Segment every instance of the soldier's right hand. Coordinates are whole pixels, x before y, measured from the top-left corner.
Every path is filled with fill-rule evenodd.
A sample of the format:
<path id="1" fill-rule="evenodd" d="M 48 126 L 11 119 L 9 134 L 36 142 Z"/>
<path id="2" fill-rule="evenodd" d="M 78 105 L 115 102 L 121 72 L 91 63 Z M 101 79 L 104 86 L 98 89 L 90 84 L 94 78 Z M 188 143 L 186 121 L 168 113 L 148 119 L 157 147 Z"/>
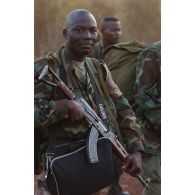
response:
<path id="1" fill-rule="evenodd" d="M 78 104 L 75 100 L 68 100 L 68 105 L 67 103 L 68 109 L 68 117 L 69 121 L 73 123 L 73 122 L 77 122 L 81 120 L 84 116 L 85 115 L 83 107 Z"/>

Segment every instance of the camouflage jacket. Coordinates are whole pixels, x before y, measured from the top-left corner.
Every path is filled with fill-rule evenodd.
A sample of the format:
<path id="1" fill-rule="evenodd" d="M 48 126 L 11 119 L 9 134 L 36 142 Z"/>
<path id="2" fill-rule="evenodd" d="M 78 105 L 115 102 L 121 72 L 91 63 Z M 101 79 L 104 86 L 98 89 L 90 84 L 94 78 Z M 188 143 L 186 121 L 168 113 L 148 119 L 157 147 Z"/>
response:
<path id="1" fill-rule="evenodd" d="M 86 139 L 88 134 L 88 128 L 81 123 L 70 124 L 67 119 L 68 119 L 68 112 L 67 108 L 62 114 L 54 110 L 54 101 L 62 99 L 68 99 L 57 88 L 50 85 L 42 81 L 38 80 L 40 73 L 45 65 L 48 64 L 63 81 L 68 85 L 69 85 L 66 78 L 68 73 L 65 70 L 62 61 L 65 60 L 63 57 L 64 48 L 62 48 L 57 52 L 43 57 L 39 59 L 35 62 L 35 82 L 34 84 L 35 88 L 34 93 L 35 91 L 34 99 L 35 97 L 35 120 L 35 134 L 39 135 L 40 141 L 36 141 L 40 144 L 45 141 L 47 141 L 49 137 L 49 133 L 54 129 L 60 129 L 60 134 L 58 138 L 64 143 L 68 143 L 73 142 L 77 140 Z M 103 91 L 106 90 L 103 88 L 103 81 L 107 87 L 107 92 L 104 92 L 102 98 L 105 104 L 111 112 L 107 113 L 110 119 L 109 125 L 115 133 L 113 120 L 110 113 L 111 113 L 115 116 L 115 119 L 118 123 L 122 135 L 125 135 L 124 140 L 130 153 L 137 150 L 143 151 L 143 147 L 142 142 L 140 138 L 140 126 L 136 122 L 136 118 L 128 102 L 122 95 L 119 89 L 113 81 L 110 73 L 106 66 L 107 65 L 100 65 L 96 59 L 86 58 L 85 63 L 92 69 L 94 74 L 97 79 L 99 84 Z M 81 84 L 77 86 L 72 82 L 73 93 L 78 97 L 82 97 L 88 102 L 91 107 L 95 109 L 94 105 L 96 101 L 95 100 L 94 90 L 91 90 L 88 86 L 80 82 L 74 66 L 67 64 L 69 72 L 71 72 L 73 77 Z M 100 66 L 104 76 L 104 81 L 101 80 L 98 73 L 97 68 L 98 64 Z M 45 79 L 52 82 L 54 78 L 49 73 Z"/>
<path id="2" fill-rule="evenodd" d="M 138 62 L 136 70 L 135 96 L 136 106 L 135 113 L 136 111 L 136 116 L 140 119 L 143 131 L 146 138 L 155 142 L 160 143 L 161 129 L 161 46 L 160 42 L 158 42 L 148 46 L 146 49 L 141 52 L 138 58 Z"/>

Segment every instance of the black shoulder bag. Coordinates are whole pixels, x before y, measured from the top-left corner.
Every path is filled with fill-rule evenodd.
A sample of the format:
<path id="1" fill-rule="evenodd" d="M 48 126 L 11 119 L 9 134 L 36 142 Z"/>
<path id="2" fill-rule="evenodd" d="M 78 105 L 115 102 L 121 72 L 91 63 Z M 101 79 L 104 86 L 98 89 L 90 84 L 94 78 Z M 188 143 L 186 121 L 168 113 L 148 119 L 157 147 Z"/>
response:
<path id="1" fill-rule="evenodd" d="M 48 189 L 52 195 L 90 195 L 95 192 L 113 183 L 116 177 L 115 168 L 113 163 L 112 148 L 111 142 L 106 138 L 103 137 L 98 139 L 97 144 L 97 151 L 99 159 L 99 162 L 91 164 L 89 163 L 87 153 L 87 148 L 85 142 L 79 142 L 72 145 L 66 145 L 56 146 L 52 149 L 46 153 L 47 158 L 48 172 L 46 181 Z"/>

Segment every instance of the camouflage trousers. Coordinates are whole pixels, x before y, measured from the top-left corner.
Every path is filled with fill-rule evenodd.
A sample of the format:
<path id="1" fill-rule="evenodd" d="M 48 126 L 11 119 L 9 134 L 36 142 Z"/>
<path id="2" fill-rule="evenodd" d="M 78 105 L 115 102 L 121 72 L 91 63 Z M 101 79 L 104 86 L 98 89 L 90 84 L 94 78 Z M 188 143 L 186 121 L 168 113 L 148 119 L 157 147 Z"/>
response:
<path id="1" fill-rule="evenodd" d="M 161 153 L 159 149 L 156 149 L 156 150 L 153 148 L 152 152 L 144 153 L 143 156 L 143 168 L 141 174 L 141 175 L 143 178 L 147 178 L 150 177 L 151 179 L 151 181 L 149 185 L 149 188 L 145 188 L 143 192 L 143 195 L 161 195 Z M 147 152 L 147 148 L 145 148 L 146 150 Z"/>

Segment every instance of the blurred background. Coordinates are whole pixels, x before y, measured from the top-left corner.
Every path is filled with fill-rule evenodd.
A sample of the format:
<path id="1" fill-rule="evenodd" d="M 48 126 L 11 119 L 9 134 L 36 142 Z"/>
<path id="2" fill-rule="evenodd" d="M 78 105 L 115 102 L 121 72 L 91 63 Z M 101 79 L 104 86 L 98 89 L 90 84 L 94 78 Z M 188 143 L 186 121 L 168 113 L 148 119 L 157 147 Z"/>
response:
<path id="1" fill-rule="evenodd" d="M 123 34 L 122 37 L 122 41 L 138 40 L 142 42 L 149 43 L 157 41 L 161 39 L 161 0 L 54 0 L 35 0 L 34 7 L 35 26 L 34 41 L 34 54 L 35 58 L 40 57 L 40 56 L 52 51 L 55 51 L 59 46 L 64 44 L 64 40 L 62 34 L 65 22 L 65 17 L 69 11 L 73 9 L 82 8 L 88 9 L 96 18 L 98 25 L 102 17 L 109 16 L 115 16 L 121 21 Z"/>

